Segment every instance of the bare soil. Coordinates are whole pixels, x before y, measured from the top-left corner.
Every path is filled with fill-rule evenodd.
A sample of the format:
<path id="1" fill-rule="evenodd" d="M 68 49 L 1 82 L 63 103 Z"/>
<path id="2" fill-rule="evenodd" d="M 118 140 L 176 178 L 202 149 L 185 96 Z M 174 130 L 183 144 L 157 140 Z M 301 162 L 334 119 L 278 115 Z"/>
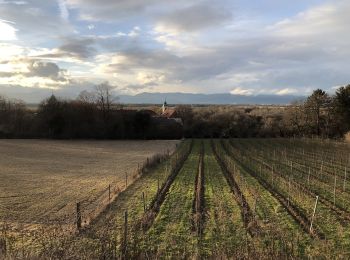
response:
<path id="1" fill-rule="evenodd" d="M 50 223 L 74 216 L 75 212 L 75 203 L 79 201 L 91 203 L 104 193 L 109 184 L 123 188 L 125 184 L 125 175 L 128 174 L 128 184 L 132 183 L 137 167 L 150 157 L 156 154 L 174 150 L 178 141 L 155 140 L 149 141 L 63 141 L 41 140 L 0 140 L 0 221 L 5 221 L 14 224 L 39 224 Z"/>

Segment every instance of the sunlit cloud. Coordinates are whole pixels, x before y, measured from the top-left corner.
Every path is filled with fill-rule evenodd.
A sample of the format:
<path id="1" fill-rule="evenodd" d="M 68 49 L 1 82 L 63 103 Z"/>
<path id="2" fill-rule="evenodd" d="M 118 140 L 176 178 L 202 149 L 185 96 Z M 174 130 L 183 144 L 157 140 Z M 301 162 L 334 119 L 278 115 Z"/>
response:
<path id="1" fill-rule="evenodd" d="M 7 21 L 1 20 L 0 21 L 0 41 L 12 41 L 17 39 L 16 33 L 17 31 L 13 25 L 13 23 Z"/>
<path id="2" fill-rule="evenodd" d="M 278 95 L 282 95 L 295 94 L 297 93 L 297 90 L 295 89 L 290 88 L 287 88 L 279 90 L 275 93 Z"/>
<path id="3" fill-rule="evenodd" d="M 253 89 L 246 89 L 239 87 L 237 87 L 233 89 L 230 92 L 231 94 L 236 95 L 252 95 L 254 91 Z"/>

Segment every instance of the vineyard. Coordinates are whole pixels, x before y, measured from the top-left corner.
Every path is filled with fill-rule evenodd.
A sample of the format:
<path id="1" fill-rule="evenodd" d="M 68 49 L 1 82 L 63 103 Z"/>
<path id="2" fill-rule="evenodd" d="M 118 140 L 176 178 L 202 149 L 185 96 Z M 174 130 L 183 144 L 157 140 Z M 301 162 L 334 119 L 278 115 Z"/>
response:
<path id="1" fill-rule="evenodd" d="M 184 140 L 173 153 L 167 157 L 159 160 L 115 197 L 99 215 L 84 226 L 79 226 L 74 234 L 59 237 L 45 236 L 50 246 L 36 247 L 36 253 L 54 258 L 75 258 L 92 259 L 101 258 L 106 259 L 209 258 L 262 259 L 329 258 L 346 259 L 350 258 L 350 156 L 350 145 L 338 142 L 314 139 L 231 139 L 199 140 Z M 52 245 L 59 245 L 59 249 Z"/>

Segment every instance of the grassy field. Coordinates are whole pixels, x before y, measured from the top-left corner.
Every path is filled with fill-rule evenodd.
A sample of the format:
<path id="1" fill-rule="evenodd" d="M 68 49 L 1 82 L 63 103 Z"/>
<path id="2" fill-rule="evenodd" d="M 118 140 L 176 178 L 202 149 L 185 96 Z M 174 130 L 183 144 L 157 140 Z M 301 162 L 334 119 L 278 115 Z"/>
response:
<path id="1" fill-rule="evenodd" d="M 146 235 L 144 249 L 155 255 L 161 255 L 165 257 L 182 257 L 196 255 L 196 241 L 192 227 L 192 209 L 194 189 L 195 188 L 194 184 L 197 171 L 196 165 L 198 165 L 199 153 L 199 147 L 196 143 L 192 152 L 184 164 L 173 183 L 156 219 L 155 220 L 151 228 Z"/>
<path id="2" fill-rule="evenodd" d="M 350 167 L 350 145 L 328 141 L 305 139 L 249 139 L 207 140 L 185 140 L 168 159 L 160 162 L 127 187 L 98 218 L 78 234 L 74 234 L 69 237 L 44 237 L 53 247 L 43 246 L 37 251 L 46 256 L 62 259 L 69 257 L 87 259 L 113 259 L 117 258 L 144 259 L 228 258 L 239 259 L 291 259 L 318 258 L 350 259 L 350 207 L 349 203 L 350 189 L 349 171 Z"/>
<path id="3" fill-rule="evenodd" d="M 133 183 L 138 166 L 156 154 L 170 152 L 175 149 L 177 141 L 56 141 L 34 140 L 0 140 L 0 220 L 17 225 L 27 225 L 51 223 L 59 221 L 70 222 L 74 221 L 75 209 L 75 203 L 81 200 L 82 206 L 93 207 L 93 203 L 103 195 L 110 184 L 112 185 L 114 190 L 118 188 L 121 190 L 125 188 L 125 175 L 128 174 L 128 185 Z"/>

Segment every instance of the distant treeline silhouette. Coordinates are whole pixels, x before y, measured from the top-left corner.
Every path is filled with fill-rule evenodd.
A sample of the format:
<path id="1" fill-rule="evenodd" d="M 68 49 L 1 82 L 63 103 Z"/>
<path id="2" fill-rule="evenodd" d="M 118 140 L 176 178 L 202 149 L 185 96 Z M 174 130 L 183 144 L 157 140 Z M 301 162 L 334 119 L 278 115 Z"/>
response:
<path id="1" fill-rule="evenodd" d="M 333 96 L 320 89 L 315 90 L 311 95 L 304 100 L 295 102 L 288 106 L 239 106 L 218 106 L 196 107 L 188 105 L 180 105 L 176 107 L 177 116 L 182 119 L 183 125 L 162 122 L 157 121 L 149 110 L 141 110 L 121 109 L 117 102 L 117 98 L 112 95 L 110 87 L 105 83 L 97 86 L 93 92 L 82 91 L 76 100 L 65 100 L 57 98 L 53 95 L 40 103 L 38 110 L 28 109 L 24 102 L 16 100 L 10 100 L 0 96 L 0 138 L 54 138 L 75 139 L 82 138 L 105 139 L 172 139 L 184 137 L 205 138 L 214 137 L 218 138 L 241 137 L 281 137 L 304 136 L 317 136 L 325 138 L 337 138 L 341 137 L 350 130 L 350 85 L 339 88 Z"/>
<path id="2" fill-rule="evenodd" d="M 214 137 L 218 138 L 223 137 L 227 138 L 232 137 L 305 137 L 318 136 L 324 138 L 342 138 L 344 134 L 350 130 L 350 85 L 338 88 L 335 94 L 331 96 L 321 89 L 314 90 L 312 94 L 304 100 L 294 102 L 287 106 L 242 106 L 238 107 L 232 106 L 210 106 L 205 108 L 193 109 L 187 106 L 182 106 L 177 109 L 177 114 L 180 115 L 184 122 L 184 135 L 188 137 Z"/>

